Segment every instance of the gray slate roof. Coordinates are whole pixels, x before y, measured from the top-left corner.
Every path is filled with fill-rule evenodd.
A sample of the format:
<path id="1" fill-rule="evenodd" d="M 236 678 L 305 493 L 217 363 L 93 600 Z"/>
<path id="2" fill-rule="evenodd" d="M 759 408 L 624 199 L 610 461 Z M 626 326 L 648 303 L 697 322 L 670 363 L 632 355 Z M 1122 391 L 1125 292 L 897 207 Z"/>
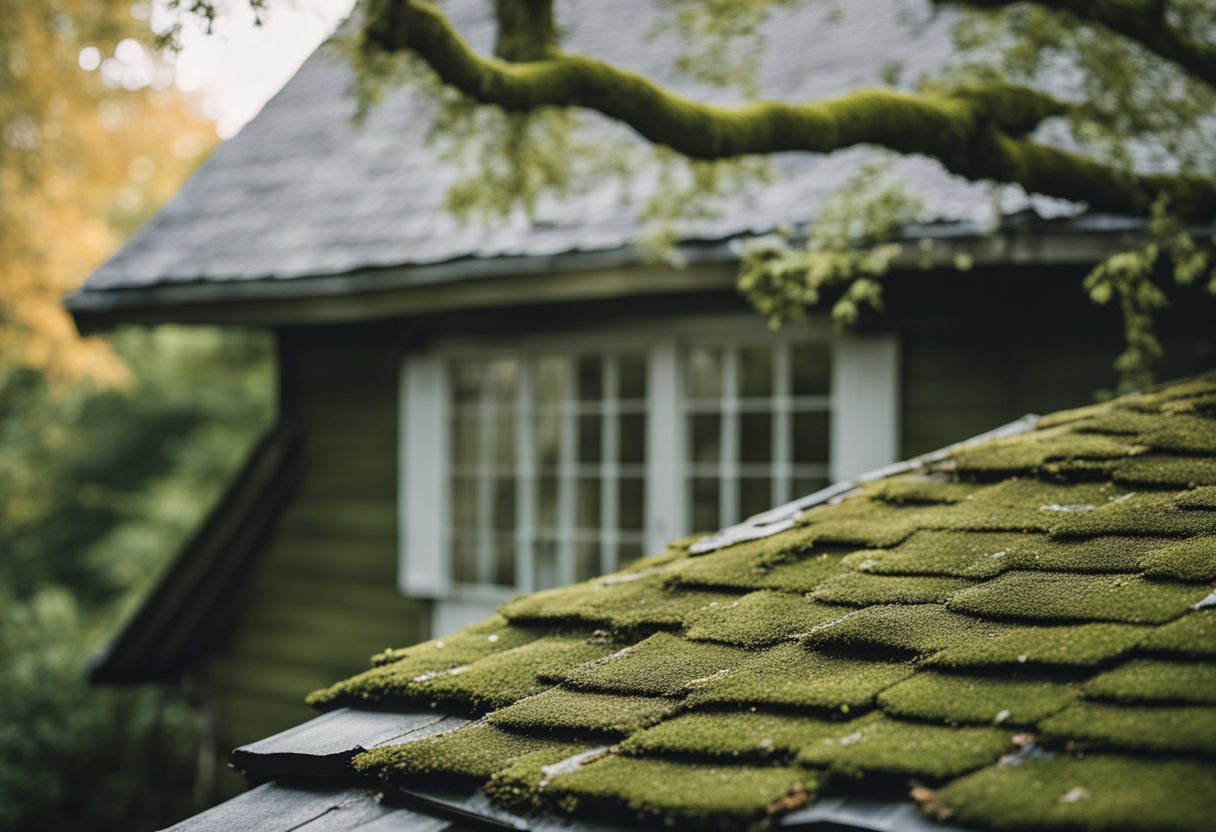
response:
<path id="1" fill-rule="evenodd" d="M 168 205 L 87 281 L 85 292 L 207 281 L 218 285 L 333 275 L 377 267 L 416 266 L 462 260 L 612 251 L 628 248 L 638 235 L 637 204 L 623 204 L 618 183 L 600 183 L 572 199 L 544 204 L 535 223 L 522 216 L 491 224 L 461 224 L 441 207 L 448 187 L 460 173 L 453 164 L 441 164 L 424 140 L 433 113 L 409 88 L 394 91 L 360 127 L 352 123 L 351 68 L 324 48 L 312 56 L 283 90 L 235 137 L 222 145 Z M 767 24 L 767 48 L 760 68 L 764 96 L 811 100 L 882 82 L 884 67 L 897 62 L 906 85 L 944 65 L 950 54 L 951 14 L 933 13 L 926 0 L 851 0 L 847 3 L 808 3 L 775 12 Z M 826 157 L 787 153 L 778 158 L 776 182 L 732 203 L 720 218 L 683 229 L 686 241 L 718 240 L 813 220 L 824 196 L 839 188 L 873 150 L 855 148 Z M 683 45 L 678 38 L 650 36 L 661 7 L 657 0 L 618 0 L 612 3 L 563 2 L 558 14 L 569 32 L 565 45 L 644 72 L 703 98 L 730 99 L 733 92 L 698 88 L 675 74 L 672 66 Z M 1017 187 L 990 188 L 952 177 L 931 159 L 908 157 L 897 159 L 898 171 L 927 202 L 928 220 L 978 224 L 1032 207 L 1042 216 L 1073 212 L 1074 205 L 1027 196 Z M 443 7 L 476 48 L 487 51 L 493 36 L 485 0 L 451 0 Z M 585 129 L 590 137 L 629 136 L 629 130 L 588 114 Z"/>

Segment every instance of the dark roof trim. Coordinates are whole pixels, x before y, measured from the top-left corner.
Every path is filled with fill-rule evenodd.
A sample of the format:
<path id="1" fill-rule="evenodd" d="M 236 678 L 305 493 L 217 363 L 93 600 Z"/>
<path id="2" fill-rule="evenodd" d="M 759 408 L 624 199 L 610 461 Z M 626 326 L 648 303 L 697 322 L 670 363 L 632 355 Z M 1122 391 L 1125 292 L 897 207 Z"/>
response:
<path id="1" fill-rule="evenodd" d="M 180 674 L 208 634 L 206 625 L 214 610 L 221 604 L 277 518 L 301 471 L 296 431 L 281 422 L 270 429 L 251 450 L 243 466 L 214 507 L 182 549 L 137 610 L 106 649 L 88 663 L 87 676 L 93 683 L 136 683 L 169 679 Z"/>
<path id="2" fill-rule="evenodd" d="M 683 269 L 645 265 L 644 254 L 633 246 L 604 251 L 577 251 L 544 256 L 467 258 L 429 265 L 361 270 L 344 274 L 286 279 L 194 281 L 128 289 L 82 289 L 65 302 L 82 333 L 125 323 L 237 324 L 263 326 L 347 323 L 466 309 L 719 290 L 732 288 L 738 256 L 731 240 L 684 244 L 677 254 L 693 268 Z M 952 268 L 963 255 L 975 266 L 1091 265 L 1133 242 L 1141 225 L 1137 222 L 1082 222 L 1078 220 L 1058 223 L 1012 223 L 992 234 L 959 224 L 933 225 L 909 230 L 909 240 L 932 239 L 931 249 L 907 244 L 893 265 L 895 269 Z M 566 272 L 572 279 L 555 279 Z"/>

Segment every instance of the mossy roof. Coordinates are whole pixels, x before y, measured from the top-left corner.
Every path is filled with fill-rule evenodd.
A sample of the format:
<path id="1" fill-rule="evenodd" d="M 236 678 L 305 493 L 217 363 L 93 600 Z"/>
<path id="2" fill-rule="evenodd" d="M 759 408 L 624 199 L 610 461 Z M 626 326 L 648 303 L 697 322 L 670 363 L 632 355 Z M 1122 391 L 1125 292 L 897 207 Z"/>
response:
<path id="1" fill-rule="evenodd" d="M 929 818 L 986 829 L 1209 829 L 1216 819 L 1216 382 L 1215 374 L 1046 418 L 1019 435 L 968 446 L 798 514 L 792 529 L 695 554 L 689 539 L 617 575 L 515 599 L 490 619 L 444 639 L 378 655 L 371 670 L 311 695 L 314 706 L 432 707 L 474 719 L 449 733 L 356 756 L 354 768 L 388 789 L 477 782 L 495 802 L 519 810 L 699 828 L 756 829 L 829 793 L 917 800 Z"/>

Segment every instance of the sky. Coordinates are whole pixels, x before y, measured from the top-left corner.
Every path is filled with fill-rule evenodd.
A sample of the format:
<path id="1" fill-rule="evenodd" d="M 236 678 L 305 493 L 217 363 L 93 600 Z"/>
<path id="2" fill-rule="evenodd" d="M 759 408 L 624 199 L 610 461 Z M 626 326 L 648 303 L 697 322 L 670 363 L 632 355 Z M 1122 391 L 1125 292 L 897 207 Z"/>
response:
<path id="1" fill-rule="evenodd" d="M 246 0 L 228 0 L 226 18 L 218 23 L 214 32 L 208 36 L 197 27 L 187 28 L 182 33 L 182 48 L 174 62 L 174 81 L 181 89 L 199 94 L 205 116 L 215 121 L 221 138 L 229 138 L 257 114 L 263 105 L 288 81 L 303 62 L 349 13 L 355 0 L 271 0 L 261 27 L 257 25 Z"/>

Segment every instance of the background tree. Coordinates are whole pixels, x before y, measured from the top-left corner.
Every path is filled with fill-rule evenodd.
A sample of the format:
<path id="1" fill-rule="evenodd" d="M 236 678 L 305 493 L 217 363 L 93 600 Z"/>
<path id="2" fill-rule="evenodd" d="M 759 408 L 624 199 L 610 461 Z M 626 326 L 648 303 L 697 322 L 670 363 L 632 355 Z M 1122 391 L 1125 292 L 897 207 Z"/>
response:
<path id="1" fill-rule="evenodd" d="M 1216 158 L 1210 114 L 1216 110 L 1216 6 L 1205 0 L 1036 0 L 955 0 L 949 5 L 966 10 L 955 32 L 961 60 L 910 91 L 881 87 L 854 90 L 834 99 L 812 102 L 756 100 L 754 78 L 760 26 L 774 9 L 812 0 L 664 0 L 668 28 L 685 34 L 688 45 L 677 67 L 698 81 L 739 86 L 745 97 L 733 107 L 697 101 L 637 73 L 561 48 L 561 24 L 551 0 L 495 0 L 497 32 L 493 56 L 474 52 L 436 6 L 422 0 L 369 0 L 350 44 L 369 101 L 387 84 L 407 79 L 434 93 L 448 108 L 489 105 L 516 141 L 495 141 L 496 166 L 526 186 L 482 197 L 489 208 L 532 207 L 541 190 L 570 188 L 568 166 L 545 161 L 572 157 L 569 111 L 594 111 L 624 124 L 653 145 L 689 160 L 690 193 L 715 194 L 730 177 L 722 171 L 785 150 L 825 153 L 861 144 L 936 158 L 949 172 L 973 180 L 1021 185 L 1027 192 L 1076 201 L 1096 210 L 1145 217 L 1144 244 L 1104 262 L 1084 283 L 1096 302 L 1117 301 L 1124 315 L 1128 347 L 1116 363 L 1126 387 L 1147 383 L 1160 348 L 1151 331 L 1152 314 L 1166 302 L 1158 282 L 1167 270 L 1179 284 L 1201 283 L 1216 293 L 1210 250 L 1191 232 L 1216 217 Z M 828 213 L 826 227 L 801 238 L 768 238 L 747 250 L 740 287 L 775 323 L 798 314 L 834 286 L 838 320 L 855 318 L 859 305 L 881 302 L 879 278 L 889 262 L 890 244 L 912 202 L 883 187 L 871 194 L 871 207 L 850 194 Z M 478 204 L 467 186 L 456 207 Z"/>
<path id="2" fill-rule="evenodd" d="M 269 414 L 270 381 L 265 341 L 247 334 L 175 329 L 121 331 L 103 338 L 80 338 L 61 304 L 66 295 L 177 187 L 215 141 L 215 132 L 170 85 L 171 77 L 157 56 L 147 4 L 122 0 L 0 0 L 0 284 L 0 650 L 0 829 L 136 829 L 157 827 L 202 807 L 192 799 L 199 718 L 188 702 L 170 689 L 93 690 L 84 682 L 84 663 L 112 634 L 118 621 L 209 506 Z"/>

